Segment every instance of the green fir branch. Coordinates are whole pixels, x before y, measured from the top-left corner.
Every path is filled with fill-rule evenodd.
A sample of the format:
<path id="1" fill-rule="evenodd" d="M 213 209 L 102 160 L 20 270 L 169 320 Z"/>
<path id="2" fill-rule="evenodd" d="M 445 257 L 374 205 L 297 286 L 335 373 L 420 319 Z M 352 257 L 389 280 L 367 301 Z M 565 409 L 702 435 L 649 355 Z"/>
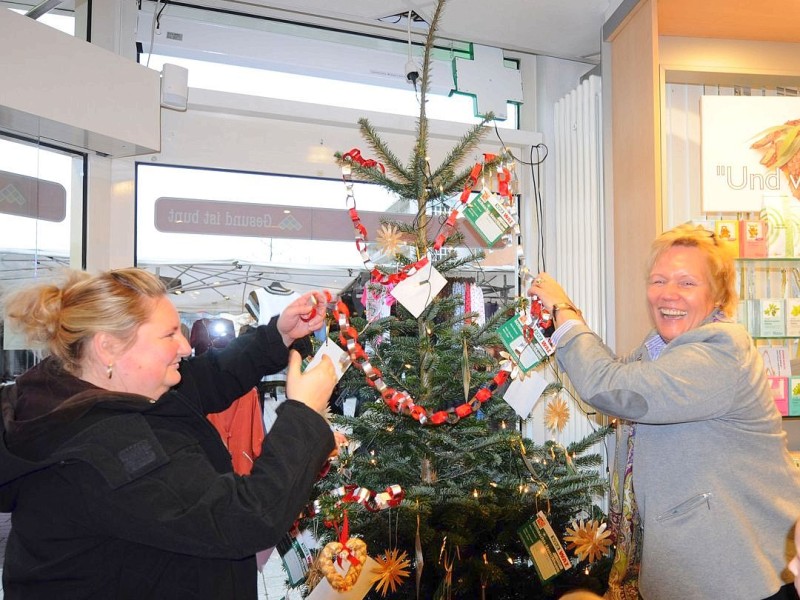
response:
<path id="1" fill-rule="evenodd" d="M 390 149 L 366 117 L 358 120 L 360 133 L 367 143 L 370 148 L 377 156 L 377 160 L 384 165 L 388 172 L 392 174 L 400 180 L 397 184 L 407 184 L 414 180 L 412 176 L 400 160 Z"/>
<path id="2" fill-rule="evenodd" d="M 454 147 L 450 150 L 445 158 L 433 173 L 432 180 L 436 182 L 448 182 L 448 187 L 452 187 L 454 191 L 460 191 L 468 180 L 472 165 L 458 176 L 453 175 L 459 167 L 479 145 L 490 131 L 486 124 L 495 118 L 491 113 L 482 118 L 480 122 L 474 125 L 462 136 Z M 489 167 L 497 164 L 498 160 L 488 162 Z"/>

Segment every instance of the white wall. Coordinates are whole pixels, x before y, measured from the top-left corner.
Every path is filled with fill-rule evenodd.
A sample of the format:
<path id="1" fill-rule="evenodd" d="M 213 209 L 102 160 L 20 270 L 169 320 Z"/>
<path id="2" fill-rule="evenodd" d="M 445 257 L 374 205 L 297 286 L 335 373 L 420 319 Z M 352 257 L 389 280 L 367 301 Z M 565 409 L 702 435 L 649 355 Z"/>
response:
<path id="1" fill-rule="evenodd" d="M 159 106 L 160 83 L 159 74 L 108 51 L 4 8 L 0 13 L 0 70 L 0 127 L 74 148 L 84 148 L 116 156 L 125 156 L 159 149 Z M 108 81 L 109 74 L 113 74 L 113 82 Z"/>

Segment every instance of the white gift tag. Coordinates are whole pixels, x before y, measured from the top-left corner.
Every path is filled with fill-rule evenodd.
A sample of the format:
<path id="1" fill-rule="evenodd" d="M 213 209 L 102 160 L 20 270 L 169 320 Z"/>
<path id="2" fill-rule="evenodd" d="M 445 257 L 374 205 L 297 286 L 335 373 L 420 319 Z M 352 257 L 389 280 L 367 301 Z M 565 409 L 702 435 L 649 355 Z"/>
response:
<path id="1" fill-rule="evenodd" d="M 527 419 L 537 401 L 540 397 L 547 385 L 547 381 L 537 372 L 533 371 L 528 373 L 524 380 L 514 379 L 508 387 L 503 397 L 506 402 L 512 407 L 520 418 Z"/>
<path id="2" fill-rule="evenodd" d="M 343 415 L 350 417 L 354 417 L 357 406 L 357 397 L 347 397 L 343 402 Z"/>
<path id="3" fill-rule="evenodd" d="M 321 361 L 324 355 L 329 356 L 334 365 L 337 381 L 339 381 L 351 363 L 348 353 L 335 343 L 328 338 L 308 364 L 306 370 L 313 368 Z"/>
<path id="4" fill-rule="evenodd" d="M 395 286 L 390 292 L 415 318 L 419 316 L 444 287 L 447 281 L 429 262 L 413 275 L 408 277 Z"/>
<path id="5" fill-rule="evenodd" d="M 347 591 L 339 592 L 332 588 L 330 584 L 324 576 L 311 592 L 307 597 L 307 600 L 331 600 L 333 599 L 362 600 L 372 587 L 373 583 L 372 578 L 372 570 L 380 567 L 372 557 L 367 557 L 364 566 L 360 575 L 351 589 Z"/>

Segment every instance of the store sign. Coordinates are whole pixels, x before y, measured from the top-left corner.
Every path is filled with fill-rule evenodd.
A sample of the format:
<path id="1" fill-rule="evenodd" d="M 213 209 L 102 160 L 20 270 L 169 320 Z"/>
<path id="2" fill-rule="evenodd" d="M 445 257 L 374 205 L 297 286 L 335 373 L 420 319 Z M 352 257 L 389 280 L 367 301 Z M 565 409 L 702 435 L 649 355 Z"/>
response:
<path id="1" fill-rule="evenodd" d="M 159 232 L 271 238 L 284 238 L 310 240 L 349 241 L 354 240 L 354 229 L 348 212 L 344 210 L 235 202 L 165 197 L 159 197 L 155 203 L 154 226 Z M 416 215 L 406 214 L 359 211 L 359 216 L 372 240 L 381 227 L 381 219 L 411 223 Z M 461 227 L 468 247 L 486 247 L 486 243 L 468 227 Z M 433 219 L 430 227 L 439 227 L 439 220 Z"/>
<path id="2" fill-rule="evenodd" d="M 781 196 L 800 198 L 800 97 L 716 96 L 701 96 L 701 131 L 702 211 L 707 212 L 758 212 L 763 208 L 765 198 Z"/>
<path id="3" fill-rule="evenodd" d="M 64 221 L 66 217 L 66 190 L 61 184 L 36 178 L 8 172 L 0 171 L 0 213 L 49 221 L 58 222 Z"/>

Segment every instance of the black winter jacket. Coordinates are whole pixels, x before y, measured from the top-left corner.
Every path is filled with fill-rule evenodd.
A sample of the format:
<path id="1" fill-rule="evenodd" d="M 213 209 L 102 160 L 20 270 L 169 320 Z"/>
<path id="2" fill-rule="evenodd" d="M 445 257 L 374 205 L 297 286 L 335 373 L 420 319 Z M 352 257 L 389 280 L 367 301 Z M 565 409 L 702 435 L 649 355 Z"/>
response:
<path id="1" fill-rule="evenodd" d="M 287 354 L 274 321 L 234 340 L 227 348 L 182 361 L 180 384 L 154 402 L 137 395 L 108 392 L 67 374 L 49 357 L 0 392 L 4 431 L 0 445 L 0 511 L 13 513 L 3 573 L 5 599 L 28 599 L 256 599 L 257 575 L 254 553 L 274 545 L 287 532 L 309 498 L 315 480 L 334 445 L 331 429 L 322 417 L 299 402 L 288 400 L 278 408 L 279 416 L 265 440 L 250 477 L 235 476 L 226 448 L 205 414 L 220 411 L 259 382 L 263 375 L 277 372 L 287 364 Z"/>

